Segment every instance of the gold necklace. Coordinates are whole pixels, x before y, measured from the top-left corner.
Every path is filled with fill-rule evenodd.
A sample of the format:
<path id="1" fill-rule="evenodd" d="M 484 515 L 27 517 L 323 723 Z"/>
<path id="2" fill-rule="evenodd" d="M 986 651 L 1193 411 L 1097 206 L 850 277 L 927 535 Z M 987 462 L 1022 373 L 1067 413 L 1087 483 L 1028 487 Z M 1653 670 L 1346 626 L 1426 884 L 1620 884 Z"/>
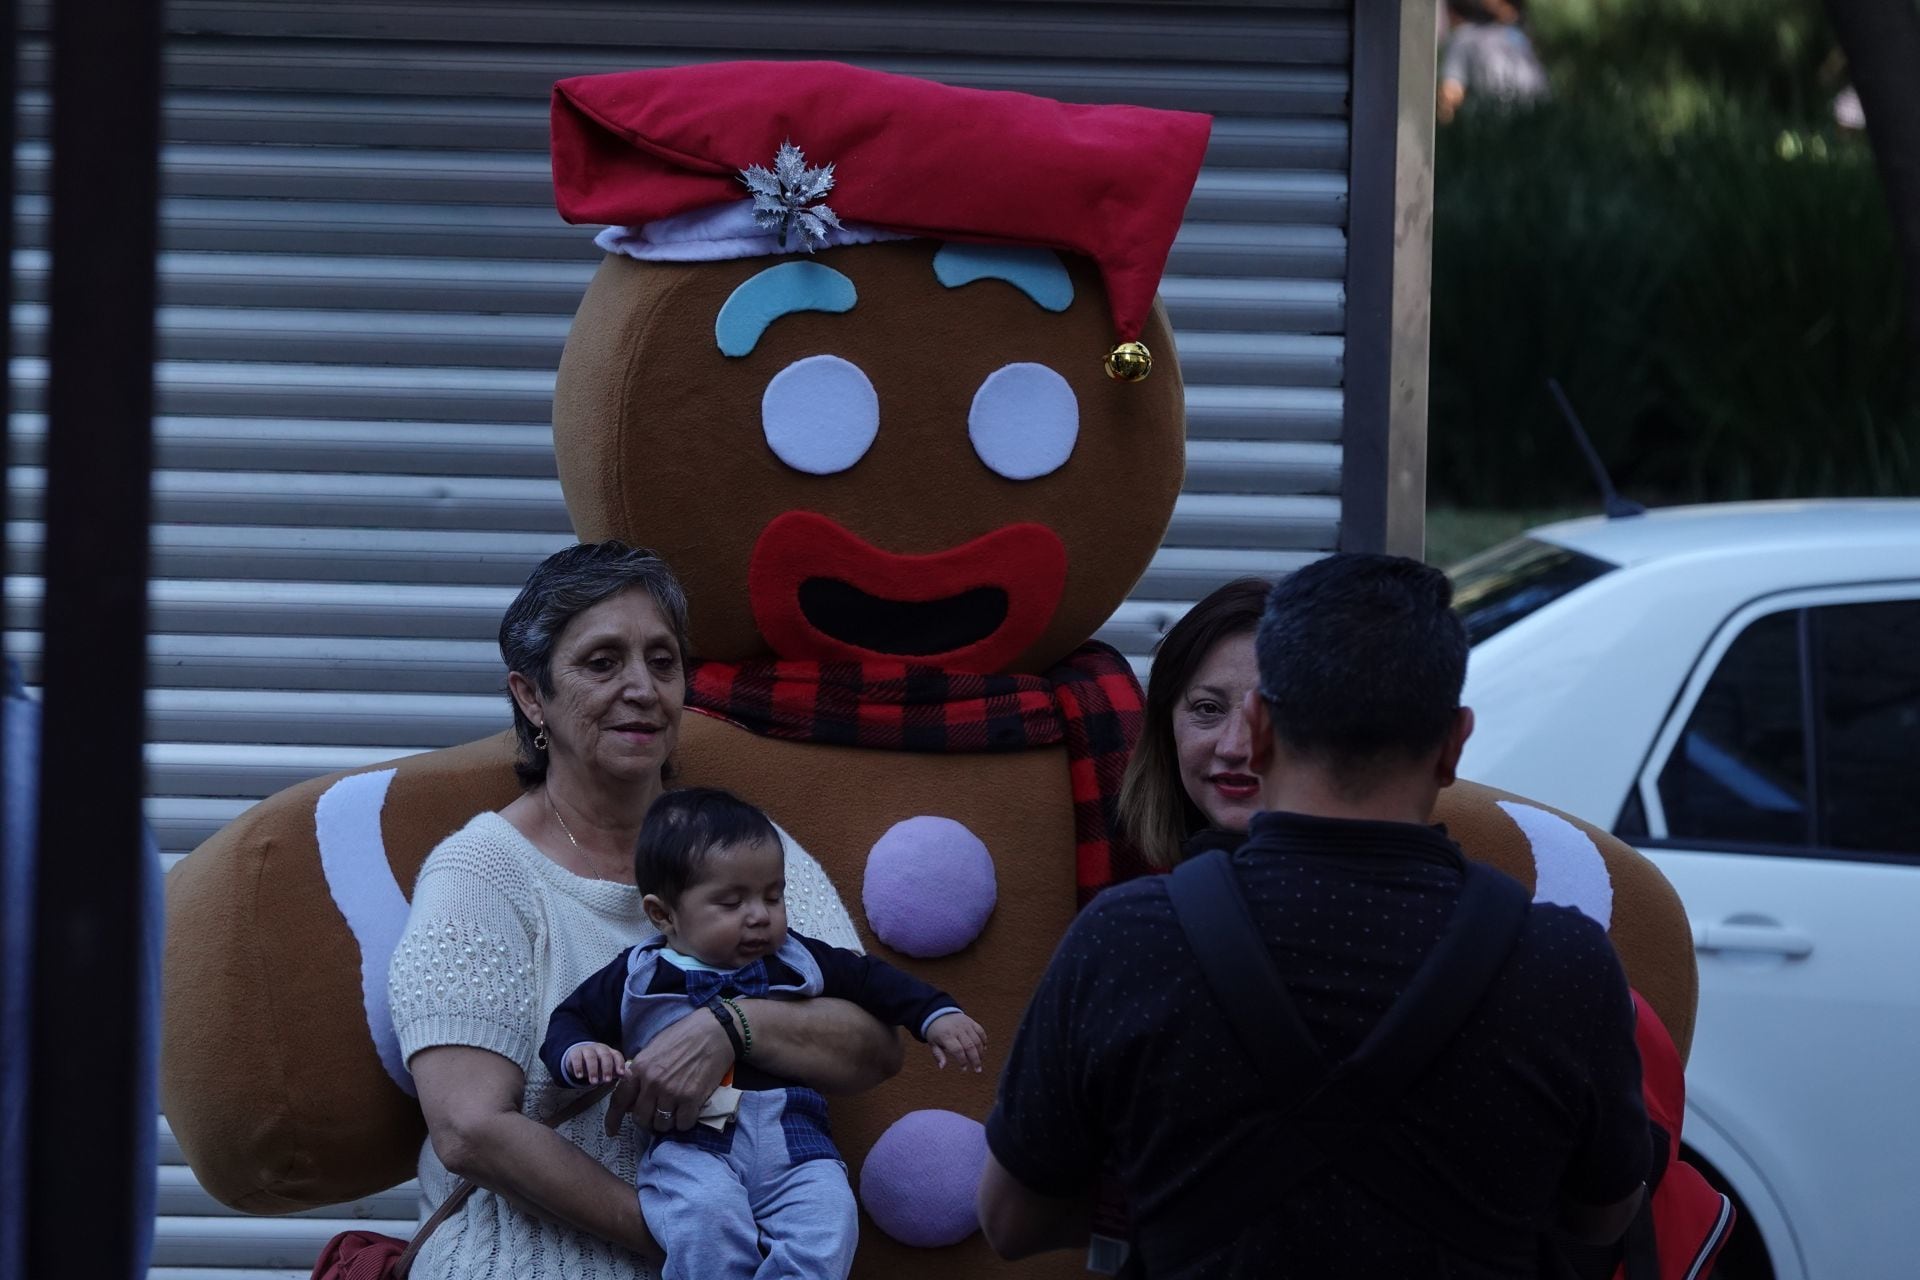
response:
<path id="1" fill-rule="evenodd" d="M 551 796 L 550 791 L 542 790 L 548 800 L 550 810 L 561 826 L 563 831 L 568 837 L 570 842 L 576 849 L 580 848 L 579 843 L 564 820 Z"/>
<path id="2" fill-rule="evenodd" d="M 546 796 L 551 811 L 567 836 L 572 846 L 578 851 L 584 852 L 560 813 L 548 790 Z M 615 883 L 633 883 L 621 877 L 606 877 L 595 872 L 591 877 L 597 879 L 610 879 Z M 587 866 L 591 869 L 593 865 L 590 855 Z"/>

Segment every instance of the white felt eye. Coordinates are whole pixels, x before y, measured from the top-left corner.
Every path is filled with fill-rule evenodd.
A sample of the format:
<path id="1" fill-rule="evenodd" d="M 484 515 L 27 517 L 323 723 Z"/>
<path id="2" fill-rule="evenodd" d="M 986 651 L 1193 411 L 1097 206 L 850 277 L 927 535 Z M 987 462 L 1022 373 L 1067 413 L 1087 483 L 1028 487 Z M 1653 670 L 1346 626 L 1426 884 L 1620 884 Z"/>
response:
<path id="1" fill-rule="evenodd" d="M 975 395 L 969 415 L 969 435 L 975 451 L 988 468 L 1011 480 L 1028 480 L 1052 473 L 1069 459 L 1078 435 L 1078 401 L 1064 377 L 1047 366 L 1033 363 L 1013 363 L 1000 368 L 986 378 Z"/>
<path id="2" fill-rule="evenodd" d="M 790 364 L 770 380 L 762 396 L 763 430 L 770 449 L 788 466 L 808 474 L 825 475 L 847 470 L 859 461 L 877 436 L 879 412 L 878 397 L 869 379 L 856 365 L 840 357 L 822 354 L 804 358 Z"/>

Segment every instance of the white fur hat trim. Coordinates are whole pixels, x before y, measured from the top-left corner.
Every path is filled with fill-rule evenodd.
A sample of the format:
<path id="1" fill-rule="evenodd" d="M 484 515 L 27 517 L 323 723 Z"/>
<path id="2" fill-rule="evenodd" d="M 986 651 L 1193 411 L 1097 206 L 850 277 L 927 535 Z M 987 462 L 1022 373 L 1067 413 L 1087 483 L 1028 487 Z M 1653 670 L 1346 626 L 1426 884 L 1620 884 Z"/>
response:
<path id="1" fill-rule="evenodd" d="M 790 236 L 788 245 L 782 246 L 775 232 L 757 225 L 751 198 L 706 206 L 651 222 L 639 227 L 609 226 L 595 236 L 595 243 L 607 252 L 650 261 L 710 261 L 803 252 L 796 236 Z M 846 223 L 828 230 L 824 248 L 914 238 L 867 224 Z"/>

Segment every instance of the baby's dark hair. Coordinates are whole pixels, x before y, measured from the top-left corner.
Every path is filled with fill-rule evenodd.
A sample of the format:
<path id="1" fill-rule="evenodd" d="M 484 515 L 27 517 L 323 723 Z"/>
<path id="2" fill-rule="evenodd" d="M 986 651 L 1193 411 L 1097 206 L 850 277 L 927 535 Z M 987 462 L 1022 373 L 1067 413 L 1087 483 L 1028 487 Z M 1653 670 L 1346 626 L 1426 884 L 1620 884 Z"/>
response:
<path id="1" fill-rule="evenodd" d="M 670 906 L 675 906 L 686 889 L 699 881 L 714 850 L 766 840 L 779 845 L 779 835 L 770 819 L 759 808 L 720 788 L 692 787 L 665 792 L 648 808 L 635 849 L 635 882 L 642 893 L 655 895 Z"/>

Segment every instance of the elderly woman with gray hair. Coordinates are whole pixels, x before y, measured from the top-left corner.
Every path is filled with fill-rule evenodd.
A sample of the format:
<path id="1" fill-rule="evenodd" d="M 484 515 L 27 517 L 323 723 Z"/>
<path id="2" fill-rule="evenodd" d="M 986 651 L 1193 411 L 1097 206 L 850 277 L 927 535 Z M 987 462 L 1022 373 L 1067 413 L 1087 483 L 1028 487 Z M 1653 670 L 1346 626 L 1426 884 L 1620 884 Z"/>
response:
<path id="1" fill-rule="evenodd" d="M 685 1018 L 651 1041 L 630 1066 L 609 1102 L 551 1129 L 541 1121 L 562 1109 L 571 1092 L 551 1077 L 537 1055 L 550 1011 L 612 955 L 651 932 L 634 882 L 633 850 L 644 815 L 666 786 L 686 689 L 686 601 L 670 569 L 649 552 L 607 542 L 570 547 L 541 563 L 506 613 L 499 632 L 520 749 L 521 796 L 501 810 L 480 814 L 433 850 L 419 875 L 407 928 L 388 974 L 393 1017 L 429 1129 L 419 1171 L 424 1201 L 438 1205 L 462 1176 L 480 1188 L 428 1238 L 411 1272 L 419 1280 L 622 1280 L 647 1275 L 660 1256 L 633 1193 L 638 1143 L 617 1136 L 625 1112 L 652 1129 L 687 1128 L 734 1061 L 729 1038 L 713 1018 Z M 899 1045 L 890 1031 L 851 1003 L 818 999 L 799 1002 L 747 1001 L 756 1062 L 829 1093 L 857 1092 L 899 1069 Z M 792 927 L 834 943 L 858 945 L 849 919 L 806 919 L 805 902 L 838 902 L 829 891 L 794 894 Z M 788 842 L 788 887 L 829 889 L 820 866 Z"/>

